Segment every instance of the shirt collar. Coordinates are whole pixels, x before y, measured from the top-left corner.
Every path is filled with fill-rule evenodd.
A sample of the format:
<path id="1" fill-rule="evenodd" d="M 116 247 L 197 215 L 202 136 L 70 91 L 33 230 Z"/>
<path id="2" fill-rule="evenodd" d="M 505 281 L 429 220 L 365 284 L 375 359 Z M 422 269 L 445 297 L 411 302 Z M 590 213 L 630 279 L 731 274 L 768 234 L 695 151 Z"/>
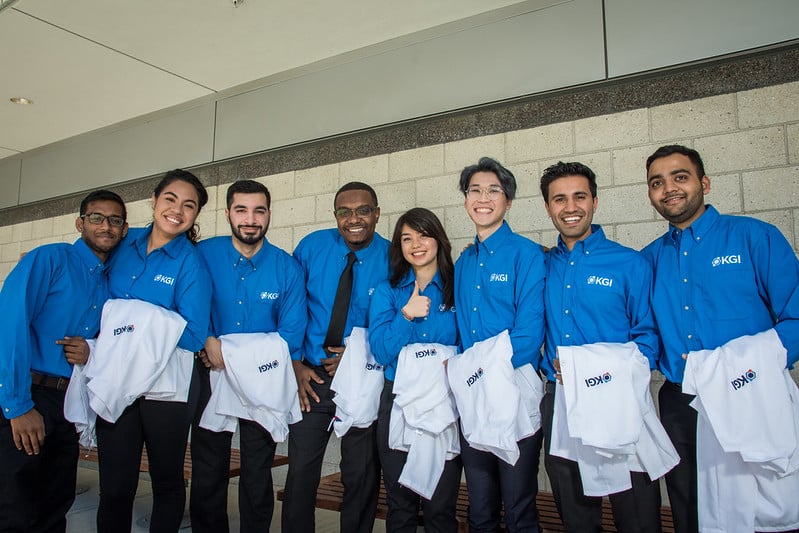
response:
<path id="1" fill-rule="evenodd" d="M 106 267 L 105 263 L 99 259 L 99 258 L 88 246 L 82 238 L 80 238 L 73 244 L 84 266 L 93 274 L 96 272 L 104 272 Z"/>
<path id="2" fill-rule="evenodd" d="M 477 252 L 485 251 L 489 254 L 493 254 L 513 233 L 507 221 L 503 220 L 502 225 L 491 235 L 488 238 L 481 242 L 476 235 L 474 242 Z"/>
<path id="3" fill-rule="evenodd" d="M 265 236 L 263 239 L 263 244 L 259 250 L 249 259 L 242 255 L 235 247 L 232 242 L 232 236 L 228 244 L 229 255 L 234 265 L 237 265 L 242 263 L 249 262 L 256 266 L 260 266 L 266 255 L 266 249 L 269 244 Z"/>
<path id="4" fill-rule="evenodd" d="M 397 288 L 403 288 L 413 284 L 416 280 L 415 272 L 411 268 L 405 275 L 399 283 Z M 443 290 L 443 282 L 441 278 L 440 271 L 437 269 L 436 273 L 431 281 L 432 284 L 436 286 L 439 290 Z"/>
<path id="5" fill-rule="evenodd" d="M 341 258 L 345 258 L 349 252 L 353 251 L 359 261 L 370 258 L 375 254 L 378 247 L 376 244 L 378 240 L 383 238 L 376 232 L 375 232 L 371 241 L 366 247 L 356 251 L 351 250 L 347 245 L 340 233 L 335 228 L 336 234 L 336 244 Z"/>
<path id="6" fill-rule="evenodd" d="M 169 257 L 174 259 L 184 253 L 185 248 L 192 245 L 185 233 L 182 233 L 174 238 L 165 245 L 159 248 Z M 137 236 L 132 244 L 136 247 L 142 257 L 147 257 L 147 240 L 152 231 L 152 224 L 150 224 Z"/>
<path id="7" fill-rule="evenodd" d="M 669 223 L 669 236 L 675 243 L 679 245 L 683 233 L 687 233 L 691 239 L 698 242 L 702 240 L 719 217 L 719 213 L 712 205 L 708 204 L 705 207 L 705 212 L 686 229 L 682 230 Z"/>
<path id="8" fill-rule="evenodd" d="M 551 251 L 561 255 L 567 256 L 571 253 L 583 253 L 587 254 L 599 246 L 607 239 L 601 226 L 596 224 L 591 224 L 591 234 L 587 237 L 579 241 L 575 242 L 573 249 L 570 251 L 559 234 L 557 247 Z"/>

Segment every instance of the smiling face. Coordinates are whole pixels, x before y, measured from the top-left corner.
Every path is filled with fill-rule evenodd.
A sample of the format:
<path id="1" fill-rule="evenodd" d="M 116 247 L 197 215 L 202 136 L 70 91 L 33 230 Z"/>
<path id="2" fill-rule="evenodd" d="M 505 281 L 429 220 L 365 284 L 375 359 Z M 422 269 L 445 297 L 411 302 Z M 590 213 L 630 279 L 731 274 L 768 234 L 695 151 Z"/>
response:
<path id="1" fill-rule="evenodd" d="M 651 204 L 661 216 L 677 227 L 683 229 L 688 227 L 705 212 L 704 197 L 710 190 L 710 179 L 706 176 L 699 176 L 696 167 L 687 156 L 677 153 L 668 156 L 656 159 L 651 164 L 647 173 L 648 193 Z"/>
<path id="2" fill-rule="evenodd" d="M 114 226 L 110 224 L 108 216 L 123 218 L 123 207 L 117 202 L 109 200 L 96 200 L 88 203 L 86 207 L 86 215 L 98 213 L 106 217 L 100 225 L 91 223 L 88 216 L 76 218 L 76 228 L 81 234 L 82 239 L 91 250 L 103 261 L 127 233 L 128 227 L 127 222 L 120 226 Z"/>
<path id="3" fill-rule="evenodd" d="M 511 207 L 512 201 L 507 199 L 499 179 L 495 173 L 480 171 L 472 176 L 466 189 L 466 194 L 464 206 L 469 216 L 475 224 L 478 236 L 481 241 L 488 237 L 501 226 L 507 210 Z"/>
<path id="4" fill-rule="evenodd" d="M 400 241 L 403 256 L 408 263 L 413 267 L 414 271 L 419 271 L 428 268 L 437 268 L 437 264 L 438 244 L 435 238 L 423 234 L 404 224 L 401 230 Z"/>
<path id="5" fill-rule="evenodd" d="M 580 175 L 568 175 L 554 180 L 548 184 L 548 192 L 549 200 L 545 205 L 548 214 L 566 246 L 571 250 L 575 242 L 584 239 L 590 235 L 592 219 L 597 206 L 597 198 L 592 196 L 588 179 Z"/>
<path id="6" fill-rule="evenodd" d="M 345 210 L 349 211 L 346 216 L 336 216 L 337 225 L 339 232 L 350 249 L 356 251 L 368 246 L 372 241 L 380 214 L 380 209 L 375 205 L 370 193 L 365 190 L 347 190 L 339 193 L 335 201 L 334 211 Z M 360 216 L 354 211 L 364 207 L 369 207 L 370 215 Z"/>
<path id="7" fill-rule="evenodd" d="M 165 238 L 169 240 L 185 232 L 194 225 L 199 213 L 199 202 L 197 190 L 190 184 L 180 179 L 167 184 L 157 197 L 154 194 L 152 198 L 154 215 L 154 228 Z"/>
<path id="8" fill-rule="evenodd" d="M 248 246 L 256 245 L 262 241 L 268 229 L 271 216 L 267 206 L 266 195 L 259 193 L 234 193 L 230 208 L 225 210 L 225 213 L 231 228 L 233 238 Z"/>

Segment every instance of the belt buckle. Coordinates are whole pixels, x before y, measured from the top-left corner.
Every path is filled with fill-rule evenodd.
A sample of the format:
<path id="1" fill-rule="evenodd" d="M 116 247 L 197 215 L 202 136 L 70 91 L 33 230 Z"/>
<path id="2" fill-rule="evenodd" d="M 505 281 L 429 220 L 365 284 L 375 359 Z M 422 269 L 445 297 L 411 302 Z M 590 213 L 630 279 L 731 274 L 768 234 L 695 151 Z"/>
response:
<path id="1" fill-rule="evenodd" d="M 64 391 L 67 389 L 69 382 L 69 378 L 62 377 L 58 377 L 56 381 L 55 386 L 56 390 L 60 391 Z"/>

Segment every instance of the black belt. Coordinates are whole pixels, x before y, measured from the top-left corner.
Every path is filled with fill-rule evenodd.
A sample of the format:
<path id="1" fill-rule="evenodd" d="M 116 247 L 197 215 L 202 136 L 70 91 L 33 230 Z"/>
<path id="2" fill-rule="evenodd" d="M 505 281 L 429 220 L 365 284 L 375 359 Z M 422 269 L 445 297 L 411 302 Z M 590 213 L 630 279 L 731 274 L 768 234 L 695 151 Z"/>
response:
<path id="1" fill-rule="evenodd" d="M 70 380 L 69 378 L 62 377 L 50 376 L 32 371 L 30 372 L 32 384 L 61 391 L 66 391 Z"/>

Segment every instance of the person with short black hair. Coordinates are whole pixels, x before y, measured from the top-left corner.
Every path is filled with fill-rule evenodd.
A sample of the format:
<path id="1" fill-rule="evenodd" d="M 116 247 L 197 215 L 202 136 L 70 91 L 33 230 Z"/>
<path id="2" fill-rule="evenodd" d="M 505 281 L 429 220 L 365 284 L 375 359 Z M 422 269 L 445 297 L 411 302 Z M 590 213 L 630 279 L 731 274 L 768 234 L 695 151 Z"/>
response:
<path id="1" fill-rule="evenodd" d="M 349 182 L 341 187 L 334 196 L 333 214 L 338 228 L 315 231 L 301 240 L 293 254 L 304 271 L 307 295 L 308 323 L 301 355 L 293 360 L 303 414 L 303 420 L 290 426 L 288 449 L 289 464 L 282 510 L 282 531 L 308 533 L 315 531 L 314 509 L 325 451 L 331 434 L 336 408 L 330 386 L 344 351 L 342 338 L 331 339 L 328 335 L 340 283 L 346 270 L 350 270 L 351 297 L 338 325 L 343 327 L 343 337 L 349 336 L 353 327 L 368 327 L 368 313 L 371 294 L 379 283 L 388 277 L 388 241 L 375 232 L 380 215 L 376 193 L 372 187 L 362 182 Z M 344 494 L 340 516 L 342 532 L 361 533 L 371 532 L 375 520 L 380 471 L 374 424 L 366 428 L 351 427 L 341 440 L 341 479 L 344 486 Z"/>
<path id="2" fill-rule="evenodd" d="M 66 514 L 75 498 L 78 456 L 78 435 L 74 425 L 64 418 L 64 400 L 73 365 L 86 363 L 90 351 L 85 339 L 96 337 L 99 330 L 102 307 L 108 297 L 107 259 L 128 231 L 124 201 L 113 191 L 97 190 L 83 198 L 75 227 L 82 237 L 71 245 L 62 243 L 44 245 L 28 252 L 6 278 L 0 297 L 4 318 L 0 326 L 0 338 L 4 349 L 0 350 L 0 472 L 0 530 L 18 532 L 66 531 Z"/>

